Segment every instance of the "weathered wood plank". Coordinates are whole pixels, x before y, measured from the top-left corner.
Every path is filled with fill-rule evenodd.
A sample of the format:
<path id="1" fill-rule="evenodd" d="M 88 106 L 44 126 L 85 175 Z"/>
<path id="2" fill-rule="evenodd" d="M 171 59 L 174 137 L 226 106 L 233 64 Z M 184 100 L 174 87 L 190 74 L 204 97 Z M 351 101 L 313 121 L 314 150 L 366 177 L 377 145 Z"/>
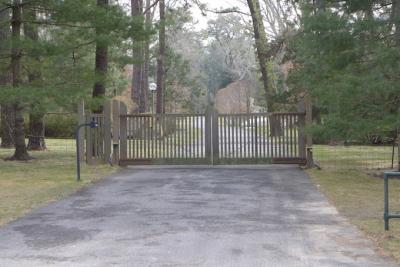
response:
<path id="1" fill-rule="evenodd" d="M 103 159 L 105 163 L 111 161 L 112 155 L 112 104 L 110 100 L 107 100 L 104 105 L 104 122 L 103 129 L 100 130 L 103 132 L 104 138 L 102 139 L 104 143 L 104 152 Z"/>
<path id="2" fill-rule="evenodd" d="M 121 161 L 129 159 L 127 157 L 127 122 L 128 118 L 125 116 L 123 116 L 127 114 L 127 108 L 125 104 L 124 103 L 120 103 L 120 115 L 121 113 L 120 120 L 120 163 L 121 165 Z"/>

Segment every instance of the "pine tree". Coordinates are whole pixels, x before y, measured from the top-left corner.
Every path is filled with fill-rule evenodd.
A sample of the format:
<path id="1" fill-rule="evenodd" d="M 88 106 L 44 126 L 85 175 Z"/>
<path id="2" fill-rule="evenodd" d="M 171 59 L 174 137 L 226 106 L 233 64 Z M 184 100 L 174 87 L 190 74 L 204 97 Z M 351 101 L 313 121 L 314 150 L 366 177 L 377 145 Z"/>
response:
<path id="1" fill-rule="evenodd" d="M 10 84 L 11 80 L 9 65 L 6 61 L 10 58 L 5 55 L 10 55 L 10 14 L 9 10 L 5 10 L 2 12 L 0 12 L 0 54 L 2 58 L 1 62 L 0 75 L 0 87 L 7 86 Z M 13 109 L 11 105 L 5 101 L 0 103 L 1 109 L 1 136 L 1 148 L 14 148 L 14 136 L 13 132 L 14 126 L 14 120 Z M 1 4 L 0 8 L 2 8 Z"/>

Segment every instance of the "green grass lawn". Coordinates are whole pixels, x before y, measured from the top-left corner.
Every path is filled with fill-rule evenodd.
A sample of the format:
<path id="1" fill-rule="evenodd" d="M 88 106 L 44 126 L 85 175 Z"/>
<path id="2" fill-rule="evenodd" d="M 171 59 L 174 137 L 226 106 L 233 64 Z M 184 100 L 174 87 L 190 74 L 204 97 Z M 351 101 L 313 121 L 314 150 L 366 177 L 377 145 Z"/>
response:
<path id="1" fill-rule="evenodd" d="M 334 146 L 324 145 L 313 145 L 314 160 L 324 168 L 335 169 L 356 169 L 370 170 L 373 169 L 391 169 L 392 165 L 392 154 L 393 150 L 392 146 L 356 145 L 345 146 L 343 145 Z M 397 167 L 397 155 L 398 157 L 397 149 L 395 149 L 394 158 L 394 167 Z"/>
<path id="2" fill-rule="evenodd" d="M 383 214 L 383 200 L 384 196 L 383 185 L 383 179 L 374 177 L 357 170 L 335 170 L 327 168 L 321 171 L 315 170 L 308 171 L 309 175 L 320 191 L 326 195 L 332 204 L 336 206 L 339 212 L 347 218 L 350 222 L 358 227 L 365 232 L 368 237 L 375 241 L 382 250 L 382 252 L 392 256 L 400 263 L 400 220 L 393 219 L 390 223 L 391 229 L 388 233 L 384 231 Z M 390 203 L 392 212 L 400 212 L 400 180 L 392 180 L 390 188 Z"/>
<path id="3" fill-rule="evenodd" d="M 76 182 L 75 151 L 75 144 L 74 140 L 61 140 L 51 139 L 47 141 L 48 151 L 36 152 L 29 152 L 35 159 L 28 162 L 16 162 L 4 161 L 3 159 L 12 155 L 13 150 L 5 149 L 0 149 L 0 225 L 22 216 L 35 208 L 50 202 L 64 197 L 116 170 L 108 165 L 88 166 L 82 163 L 82 182 Z"/>

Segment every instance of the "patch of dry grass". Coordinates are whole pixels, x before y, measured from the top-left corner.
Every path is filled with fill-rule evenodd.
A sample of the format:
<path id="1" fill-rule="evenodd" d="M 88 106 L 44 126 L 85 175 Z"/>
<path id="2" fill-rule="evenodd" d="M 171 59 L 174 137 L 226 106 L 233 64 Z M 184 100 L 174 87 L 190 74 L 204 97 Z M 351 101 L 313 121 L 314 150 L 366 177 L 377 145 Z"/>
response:
<path id="1" fill-rule="evenodd" d="M 391 229 L 388 233 L 384 231 L 383 211 L 384 203 L 383 179 L 370 176 L 362 172 L 355 170 L 336 170 L 326 169 L 321 171 L 315 170 L 308 171 L 312 180 L 317 186 L 329 199 L 337 208 L 340 213 L 349 219 L 350 222 L 358 227 L 365 232 L 368 237 L 374 240 L 383 251 L 385 253 L 394 257 L 400 264 L 400 220 L 392 219 L 390 223 Z M 400 180 L 392 180 L 390 187 L 390 200 L 391 212 L 400 212 Z"/>
<path id="2" fill-rule="evenodd" d="M 108 165 L 88 166 L 82 163 L 82 182 L 76 182 L 76 176 L 74 140 L 56 140 L 47 140 L 48 151 L 30 153 L 35 159 L 28 162 L 16 162 L 4 161 L 3 159 L 12 155 L 13 150 L 5 149 L 0 149 L 0 225 L 4 224 L 8 222 L 24 215 L 33 209 L 64 197 L 97 180 L 116 170 Z"/>

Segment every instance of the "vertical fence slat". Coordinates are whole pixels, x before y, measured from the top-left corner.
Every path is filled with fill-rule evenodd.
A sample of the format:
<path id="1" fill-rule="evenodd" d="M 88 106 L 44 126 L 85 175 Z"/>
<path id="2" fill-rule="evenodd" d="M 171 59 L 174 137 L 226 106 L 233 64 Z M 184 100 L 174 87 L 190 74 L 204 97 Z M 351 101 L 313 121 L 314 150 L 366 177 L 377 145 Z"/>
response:
<path id="1" fill-rule="evenodd" d="M 127 108 L 125 104 L 124 103 L 120 103 L 120 147 L 121 145 L 120 157 L 122 160 L 126 160 L 127 158 L 127 122 L 128 118 L 126 117 L 127 113 Z"/>

